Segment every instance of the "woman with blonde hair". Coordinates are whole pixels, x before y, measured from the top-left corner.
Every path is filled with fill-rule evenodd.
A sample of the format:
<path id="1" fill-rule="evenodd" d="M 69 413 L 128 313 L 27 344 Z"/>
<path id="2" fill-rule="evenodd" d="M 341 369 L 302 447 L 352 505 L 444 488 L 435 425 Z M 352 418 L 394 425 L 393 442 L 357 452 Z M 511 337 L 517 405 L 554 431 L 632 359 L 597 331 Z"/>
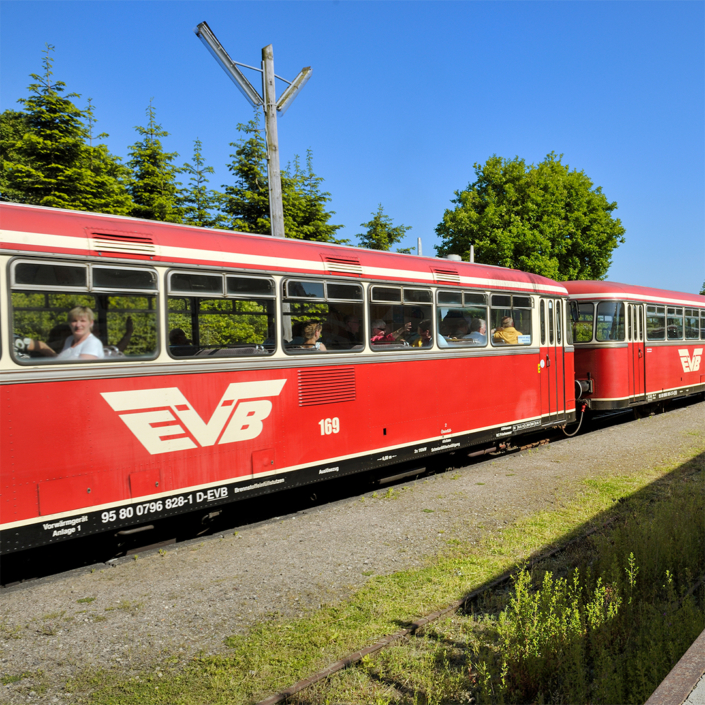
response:
<path id="1" fill-rule="evenodd" d="M 35 339 L 19 339 L 14 343 L 19 352 L 29 351 L 48 357 L 55 357 L 59 360 L 92 360 L 104 358 L 104 352 L 102 343 L 92 332 L 95 318 L 92 309 L 86 306 L 76 306 L 68 312 L 68 324 L 72 332 L 65 340 L 62 351 L 58 353 L 42 341 Z"/>
<path id="2" fill-rule="evenodd" d="M 303 334 L 304 342 L 302 345 L 303 348 L 308 348 L 326 352 L 327 349 L 324 344 L 317 341 L 321 337 L 322 329 L 322 323 L 311 321 L 303 326 Z"/>

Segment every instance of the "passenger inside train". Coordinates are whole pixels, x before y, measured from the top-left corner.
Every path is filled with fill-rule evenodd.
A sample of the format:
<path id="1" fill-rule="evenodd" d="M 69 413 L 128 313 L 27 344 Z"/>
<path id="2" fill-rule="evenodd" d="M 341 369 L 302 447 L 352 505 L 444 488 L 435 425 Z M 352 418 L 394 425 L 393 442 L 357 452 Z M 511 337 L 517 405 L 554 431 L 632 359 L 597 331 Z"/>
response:
<path id="1" fill-rule="evenodd" d="M 523 334 L 514 328 L 514 322 L 512 318 L 508 316 L 502 317 L 501 327 L 493 331 L 493 339 L 495 343 L 515 345 L 519 344 L 519 336 Z"/>

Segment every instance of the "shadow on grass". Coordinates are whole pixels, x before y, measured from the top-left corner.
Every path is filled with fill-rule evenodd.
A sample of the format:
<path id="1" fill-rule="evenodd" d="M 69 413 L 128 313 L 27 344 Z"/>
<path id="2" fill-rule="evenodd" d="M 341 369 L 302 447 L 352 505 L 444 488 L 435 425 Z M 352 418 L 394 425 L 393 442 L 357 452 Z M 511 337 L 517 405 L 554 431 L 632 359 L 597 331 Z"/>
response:
<path id="1" fill-rule="evenodd" d="M 447 648 L 467 673 L 467 686 L 478 702 L 569 702 L 644 703 L 705 626 L 705 452 L 664 476 L 628 496 L 620 495 L 616 479 L 589 480 L 604 492 L 614 488 L 613 504 L 498 576 L 491 578 L 465 596 L 458 614 L 463 623 L 461 633 L 466 635 L 482 623 L 480 634 L 470 649 L 466 638 L 458 639 L 457 630 L 430 625 L 418 634 L 430 649 Z M 444 672 L 444 665 L 433 676 L 438 682 L 460 674 Z M 415 623 L 398 621 L 400 627 L 413 629 Z"/>

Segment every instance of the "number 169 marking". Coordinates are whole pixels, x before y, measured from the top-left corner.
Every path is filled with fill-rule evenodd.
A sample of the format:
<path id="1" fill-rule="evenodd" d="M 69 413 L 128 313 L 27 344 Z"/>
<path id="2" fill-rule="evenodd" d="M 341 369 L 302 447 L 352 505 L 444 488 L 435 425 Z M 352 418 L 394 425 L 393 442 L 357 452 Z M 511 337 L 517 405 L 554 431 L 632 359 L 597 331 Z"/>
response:
<path id="1" fill-rule="evenodd" d="M 329 418 L 323 419 L 318 422 L 320 426 L 321 430 L 321 435 L 326 435 L 335 434 L 339 433 L 340 429 L 340 424 L 338 416 L 333 418 Z"/>

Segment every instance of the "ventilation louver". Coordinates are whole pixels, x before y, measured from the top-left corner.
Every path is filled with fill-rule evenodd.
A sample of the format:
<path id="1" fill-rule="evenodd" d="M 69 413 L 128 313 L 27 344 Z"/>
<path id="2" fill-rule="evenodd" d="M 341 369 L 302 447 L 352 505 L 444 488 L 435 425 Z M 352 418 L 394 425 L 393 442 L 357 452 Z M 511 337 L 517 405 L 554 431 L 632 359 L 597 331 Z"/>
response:
<path id="1" fill-rule="evenodd" d="M 355 367 L 337 367 L 335 368 L 300 370 L 298 374 L 299 382 L 299 406 L 307 406 L 352 401 L 356 400 L 356 390 Z"/>
<path id="2" fill-rule="evenodd" d="M 460 283 L 460 277 L 457 270 L 448 268 L 440 269 L 442 268 L 432 268 L 435 282 L 440 283 Z"/>
<path id="3" fill-rule="evenodd" d="M 328 273 L 346 274 L 356 276 L 362 276 L 362 267 L 360 264 L 358 259 L 353 257 L 340 257 L 324 256 L 322 257 L 327 274 Z"/>
<path id="4" fill-rule="evenodd" d="M 100 253 L 108 253 L 127 254 L 145 256 L 153 256 L 157 254 L 155 246 L 151 237 L 144 235 L 128 233 L 102 233 L 92 233 L 90 238 L 93 251 Z"/>

